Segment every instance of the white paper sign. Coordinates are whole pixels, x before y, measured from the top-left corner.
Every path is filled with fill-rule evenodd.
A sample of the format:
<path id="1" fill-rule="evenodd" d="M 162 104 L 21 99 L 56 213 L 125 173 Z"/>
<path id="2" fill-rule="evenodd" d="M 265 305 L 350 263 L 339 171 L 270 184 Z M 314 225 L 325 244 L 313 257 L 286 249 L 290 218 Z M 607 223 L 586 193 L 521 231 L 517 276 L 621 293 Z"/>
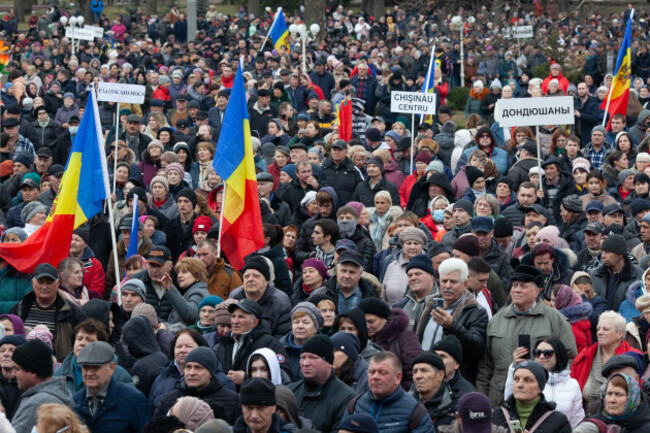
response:
<path id="1" fill-rule="evenodd" d="M 403 113 L 426 114 L 432 115 L 436 114 L 436 94 L 434 93 L 411 92 L 401 91 L 393 91 L 391 94 L 391 111 L 395 113 Z"/>
<path id="2" fill-rule="evenodd" d="M 87 24 L 84 26 L 84 30 L 89 30 L 93 32 L 95 38 L 102 38 L 104 34 L 104 29 L 101 27 L 94 26 L 88 25 Z"/>
<path id="3" fill-rule="evenodd" d="M 499 99 L 495 105 L 494 117 L 501 127 L 533 126 L 574 124 L 575 119 L 574 114 L 574 97 L 566 96 L 560 97 L 519 98 L 515 99 Z"/>
<path id="4" fill-rule="evenodd" d="M 99 82 L 98 89 L 97 100 L 102 101 L 126 103 L 133 103 L 140 104 L 144 103 L 145 95 L 145 86 L 124 84 L 117 83 Z"/>
<path id="5" fill-rule="evenodd" d="M 533 25 L 528 25 L 526 26 L 521 26 L 509 28 L 505 28 L 503 32 L 503 37 L 507 39 L 516 38 L 514 39 L 533 38 L 534 36 Z"/>
<path id="6" fill-rule="evenodd" d="M 73 39 L 82 40 L 92 41 L 95 39 L 95 35 L 94 31 L 83 28 L 71 27 L 67 27 L 65 36 L 70 39 L 75 38 Z"/>

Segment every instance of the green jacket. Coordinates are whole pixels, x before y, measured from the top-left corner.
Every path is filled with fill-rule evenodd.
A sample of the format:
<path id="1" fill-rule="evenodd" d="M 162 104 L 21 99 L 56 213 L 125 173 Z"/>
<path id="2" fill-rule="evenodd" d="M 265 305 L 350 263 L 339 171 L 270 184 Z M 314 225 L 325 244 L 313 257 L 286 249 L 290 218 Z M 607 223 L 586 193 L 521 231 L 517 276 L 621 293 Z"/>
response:
<path id="1" fill-rule="evenodd" d="M 516 315 L 512 304 L 507 305 L 496 314 L 489 323 L 487 330 L 487 342 L 482 363 L 480 363 L 476 382 L 477 390 L 489 396 L 493 407 L 501 405 L 504 400 L 504 389 L 509 366 L 513 361 L 513 353 L 518 344 L 518 336 L 522 334 L 530 334 L 531 350 L 538 341 L 551 337 L 559 338 L 566 346 L 568 358 L 571 360 L 577 356 L 577 347 L 570 323 L 566 317 L 557 311 L 545 305 L 539 298 L 536 305 L 530 312 L 522 316 Z"/>
<path id="2" fill-rule="evenodd" d="M 0 270 L 0 286 L 3 290 L 0 290 L 0 314 L 6 314 L 10 312 L 11 308 L 19 302 L 25 295 L 33 290 L 31 280 L 31 275 L 29 274 L 19 272 L 10 265 L 7 265 L 6 269 Z"/>

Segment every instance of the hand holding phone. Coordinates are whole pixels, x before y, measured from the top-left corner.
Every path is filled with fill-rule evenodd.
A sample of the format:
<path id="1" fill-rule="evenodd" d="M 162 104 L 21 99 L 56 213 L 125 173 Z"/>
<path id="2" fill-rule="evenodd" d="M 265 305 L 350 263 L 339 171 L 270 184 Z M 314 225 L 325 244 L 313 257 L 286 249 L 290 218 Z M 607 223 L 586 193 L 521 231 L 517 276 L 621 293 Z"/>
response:
<path id="1" fill-rule="evenodd" d="M 521 423 L 519 420 L 510 420 L 509 423 L 510 429 L 512 433 L 524 433 L 524 429 L 522 428 Z"/>
<path id="2" fill-rule="evenodd" d="M 527 349 L 528 351 L 526 355 L 523 357 L 526 359 L 530 359 L 531 349 L 531 342 L 530 335 L 528 334 L 520 334 L 518 337 L 518 347 L 523 347 Z"/>

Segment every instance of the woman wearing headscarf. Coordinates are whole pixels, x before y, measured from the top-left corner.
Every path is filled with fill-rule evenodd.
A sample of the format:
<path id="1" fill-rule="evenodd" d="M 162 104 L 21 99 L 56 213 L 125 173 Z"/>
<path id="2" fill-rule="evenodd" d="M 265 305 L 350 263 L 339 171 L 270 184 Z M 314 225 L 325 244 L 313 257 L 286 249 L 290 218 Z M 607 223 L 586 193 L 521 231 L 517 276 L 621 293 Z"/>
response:
<path id="1" fill-rule="evenodd" d="M 639 385 L 637 381 L 626 374 L 616 373 L 609 378 L 605 389 L 602 394 L 603 402 L 603 411 L 596 416 L 608 424 L 614 424 L 620 426 L 622 431 L 626 433 L 640 433 L 650 431 L 650 410 L 647 404 L 643 402 Z"/>
<path id="2" fill-rule="evenodd" d="M 491 422 L 512 432 L 511 423 L 518 421 L 524 431 L 532 431 L 537 430 L 558 433 L 570 433 L 572 428 L 565 414 L 556 410 L 555 403 L 548 401 L 543 392 L 549 378 L 549 373 L 542 365 L 534 361 L 522 361 L 514 367 L 513 378 L 513 393 L 506 400 L 503 406 L 494 409 Z"/>

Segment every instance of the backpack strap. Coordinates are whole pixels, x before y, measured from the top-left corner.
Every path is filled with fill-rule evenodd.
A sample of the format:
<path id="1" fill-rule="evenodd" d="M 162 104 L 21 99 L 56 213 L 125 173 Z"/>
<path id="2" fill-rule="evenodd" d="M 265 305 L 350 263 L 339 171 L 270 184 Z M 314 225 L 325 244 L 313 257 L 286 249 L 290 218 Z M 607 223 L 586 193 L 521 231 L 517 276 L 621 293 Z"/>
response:
<path id="1" fill-rule="evenodd" d="M 424 416 L 428 416 L 428 412 L 425 407 L 422 403 L 418 403 L 414 408 L 409 416 L 407 433 L 410 433 L 417 428 L 420 423 L 424 417 Z"/>
<path id="2" fill-rule="evenodd" d="M 546 419 L 552 415 L 554 411 L 550 410 L 549 410 L 541 416 L 533 426 L 528 431 L 528 433 L 534 433 L 534 432 Z"/>
<path id="3" fill-rule="evenodd" d="M 501 406 L 500 407 L 502 411 L 507 424 L 509 426 L 510 420 L 510 416 L 508 411 L 505 407 Z M 507 428 L 510 430 L 511 430 L 510 427 Z"/>
<path id="4" fill-rule="evenodd" d="M 356 395 L 353 399 L 350 400 L 350 401 L 347 408 L 347 411 L 349 415 L 352 415 L 354 412 L 357 401 L 360 399 L 363 394 L 364 393 Z"/>
<path id="5" fill-rule="evenodd" d="M 486 288 L 484 288 L 481 290 L 485 297 L 490 307 L 492 314 L 495 314 L 495 307 L 492 295 L 490 291 Z"/>

